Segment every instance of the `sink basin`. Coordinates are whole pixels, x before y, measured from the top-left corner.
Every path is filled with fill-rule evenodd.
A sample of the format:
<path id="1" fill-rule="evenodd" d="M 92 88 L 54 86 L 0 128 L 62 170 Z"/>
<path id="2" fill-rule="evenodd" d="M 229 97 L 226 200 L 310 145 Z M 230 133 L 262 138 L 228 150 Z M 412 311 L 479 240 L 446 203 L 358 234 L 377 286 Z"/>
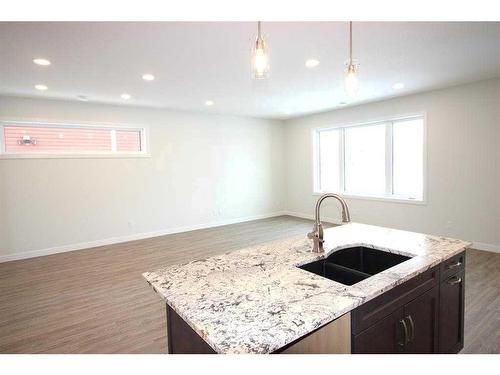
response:
<path id="1" fill-rule="evenodd" d="M 365 247 L 353 247 L 336 251 L 325 259 L 306 264 L 299 267 L 304 270 L 329 279 L 349 286 L 403 262 L 411 258 L 410 257 Z"/>

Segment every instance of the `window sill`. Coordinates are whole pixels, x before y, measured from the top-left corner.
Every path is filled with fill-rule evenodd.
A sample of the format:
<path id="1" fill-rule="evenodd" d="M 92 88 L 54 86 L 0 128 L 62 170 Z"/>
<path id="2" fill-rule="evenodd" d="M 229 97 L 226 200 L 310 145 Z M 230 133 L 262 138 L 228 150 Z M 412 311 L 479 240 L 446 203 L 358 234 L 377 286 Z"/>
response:
<path id="1" fill-rule="evenodd" d="M 362 195 L 344 194 L 340 194 L 344 198 L 350 199 L 367 200 L 384 202 L 395 203 L 415 205 L 427 205 L 427 200 L 418 200 L 392 197 L 382 196 L 366 196 Z M 313 192 L 312 195 L 315 196 L 321 196 L 327 192 Z"/>
<path id="2" fill-rule="evenodd" d="M 137 158 L 150 158 L 152 154 L 148 153 L 134 153 L 112 154 L 101 154 L 97 153 L 81 154 L 70 154 L 72 153 L 64 154 L 16 154 L 0 154 L 0 160 L 9 159 L 85 159 L 100 158 L 104 159 Z"/>

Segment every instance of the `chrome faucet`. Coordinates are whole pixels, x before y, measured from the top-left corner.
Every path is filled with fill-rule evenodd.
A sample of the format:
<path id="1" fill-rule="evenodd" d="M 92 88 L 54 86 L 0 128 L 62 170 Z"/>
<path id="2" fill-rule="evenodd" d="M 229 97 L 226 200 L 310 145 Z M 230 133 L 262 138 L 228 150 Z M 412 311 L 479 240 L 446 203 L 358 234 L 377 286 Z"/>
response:
<path id="1" fill-rule="evenodd" d="M 323 230 L 320 218 L 320 210 L 322 202 L 327 198 L 331 197 L 336 199 L 340 202 L 342 209 L 342 223 L 346 223 L 350 222 L 350 215 L 348 207 L 346 201 L 340 196 L 336 194 L 330 193 L 326 193 L 319 198 L 316 204 L 315 213 L 315 221 L 314 226 L 312 232 L 308 233 L 308 238 L 312 239 L 314 244 L 312 252 L 320 253 L 324 251 L 323 246 L 324 241 L 323 236 Z"/>

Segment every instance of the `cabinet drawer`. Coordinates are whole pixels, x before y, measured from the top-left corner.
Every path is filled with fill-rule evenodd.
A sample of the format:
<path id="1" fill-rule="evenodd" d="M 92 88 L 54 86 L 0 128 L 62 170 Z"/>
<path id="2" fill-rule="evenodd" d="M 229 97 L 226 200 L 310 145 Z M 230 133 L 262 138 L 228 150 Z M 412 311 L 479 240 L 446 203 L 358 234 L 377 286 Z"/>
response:
<path id="1" fill-rule="evenodd" d="M 440 265 L 440 277 L 441 281 L 447 279 L 448 277 L 464 270 L 465 264 L 465 251 L 459 254 L 452 257 L 447 260 L 443 261 Z"/>
<path id="2" fill-rule="evenodd" d="M 356 335 L 390 314 L 402 306 L 438 284 L 439 280 L 439 265 L 429 270 L 388 291 L 372 300 L 360 306 L 353 311 L 351 315 L 352 333 Z"/>

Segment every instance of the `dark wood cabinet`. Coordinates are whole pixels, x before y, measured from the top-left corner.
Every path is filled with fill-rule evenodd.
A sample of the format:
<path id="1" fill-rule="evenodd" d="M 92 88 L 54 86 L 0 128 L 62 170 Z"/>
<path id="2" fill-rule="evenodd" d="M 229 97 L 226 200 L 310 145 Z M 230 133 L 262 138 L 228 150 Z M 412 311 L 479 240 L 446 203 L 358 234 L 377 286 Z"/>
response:
<path id="1" fill-rule="evenodd" d="M 359 334 L 352 337 L 352 349 L 353 353 L 365 354 L 416 353 L 428 354 L 437 352 L 438 348 L 438 328 L 439 308 L 438 304 L 439 288 L 436 286 L 429 290 L 412 301 L 404 305 Z"/>
<path id="2" fill-rule="evenodd" d="M 451 258 L 435 267 L 370 301 L 360 306 L 351 313 L 352 334 L 351 347 L 353 353 L 458 353 L 463 347 L 464 317 L 464 299 L 465 251 Z"/>
<path id="3" fill-rule="evenodd" d="M 458 353 L 463 347 L 464 341 L 464 297 L 465 273 L 463 270 L 451 276 L 441 282 L 440 293 L 440 304 L 439 313 L 440 317 L 439 334 L 439 353 Z"/>
<path id="4" fill-rule="evenodd" d="M 355 335 L 352 339 L 352 345 L 355 349 L 355 353 L 372 354 L 386 354 L 402 352 L 404 347 L 404 337 L 400 328 L 400 324 L 402 324 L 403 309 L 400 308 L 379 321 L 358 335 Z"/>
<path id="5" fill-rule="evenodd" d="M 216 352 L 170 307 L 167 304 L 166 308 L 167 324 L 167 348 L 169 354 L 215 354 Z"/>
<path id="6" fill-rule="evenodd" d="M 404 353 L 414 354 L 423 354 L 436 353 L 438 350 L 438 331 L 439 309 L 439 287 L 436 286 L 406 305 L 405 304 L 403 318 L 407 326 L 407 339 L 404 348 Z"/>

